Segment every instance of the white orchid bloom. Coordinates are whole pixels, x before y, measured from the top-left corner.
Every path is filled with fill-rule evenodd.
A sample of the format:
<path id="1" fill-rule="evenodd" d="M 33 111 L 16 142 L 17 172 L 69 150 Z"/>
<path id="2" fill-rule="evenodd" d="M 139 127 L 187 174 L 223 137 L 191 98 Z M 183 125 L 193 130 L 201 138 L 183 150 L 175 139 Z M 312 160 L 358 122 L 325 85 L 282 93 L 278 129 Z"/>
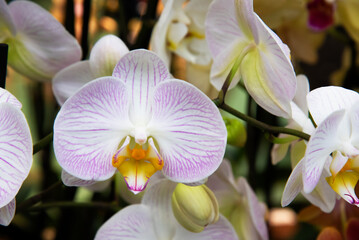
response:
<path id="1" fill-rule="evenodd" d="M 77 62 L 63 69 L 55 75 L 52 82 L 53 90 L 55 96 L 58 103 L 61 105 L 81 87 L 92 80 L 100 77 L 111 76 L 114 68 L 120 59 L 122 57 L 130 51 L 128 49 L 121 39 L 113 35 L 105 35 L 97 41 L 91 50 L 89 60 Z"/>
<path id="2" fill-rule="evenodd" d="M 141 191 L 145 188 L 149 178 L 157 171 L 162 169 L 163 174 L 172 181 L 186 183 L 197 182 L 211 175 L 218 167 L 222 160 L 226 144 L 226 129 L 218 109 L 211 100 L 196 88 L 186 82 L 175 79 L 170 79 L 170 75 L 165 65 L 155 54 L 145 50 L 135 50 L 122 57 L 114 69 L 112 77 L 102 77 L 88 83 L 64 103 L 55 120 L 54 127 L 54 148 L 56 157 L 60 165 L 67 173 L 83 180 L 102 181 L 111 178 L 117 169 L 123 175 L 130 190 L 136 193 Z"/>
<path id="3" fill-rule="evenodd" d="M 58 71 L 75 62 L 81 60 L 82 51 L 80 46 L 75 38 L 69 34 L 61 24 L 48 12 L 33 2 L 27 1 L 12 1 L 8 6 L 4 0 L 0 0 L 0 42 L 9 44 L 9 53 L 8 64 L 18 72 L 34 80 L 43 81 L 50 80 Z"/>
<path id="4" fill-rule="evenodd" d="M 306 141 L 300 140 L 296 140 L 292 142 L 284 144 L 275 144 L 272 150 L 272 160 L 274 164 L 280 161 L 286 154 L 289 146 L 291 147 L 290 156 L 293 170 L 287 181 L 282 197 L 281 203 L 283 207 L 289 205 L 300 192 L 308 201 L 317 206 L 324 212 L 331 212 L 335 204 L 336 196 L 324 178 L 329 176 L 328 172 L 324 171 L 316 188 L 310 193 L 305 193 L 303 190 L 302 172 L 306 147 Z M 289 121 L 288 127 L 310 134 L 315 130 L 314 126 L 308 116 L 308 106 L 306 98 L 309 91 L 309 83 L 307 78 L 303 75 L 297 75 L 297 89 L 295 97 L 291 103 L 292 109 L 292 117 Z"/>
<path id="5" fill-rule="evenodd" d="M 15 215 L 15 197 L 19 190 L 23 182 L 29 173 L 32 165 L 32 141 L 29 127 L 24 115 L 21 110 L 22 105 L 14 96 L 4 89 L 0 88 L 0 169 L 0 225 L 8 226 Z"/>
<path id="6" fill-rule="evenodd" d="M 168 68 L 171 61 L 171 52 L 175 53 L 182 57 L 192 64 L 207 65 L 211 64 L 211 56 L 206 42 L 204 24 L 208 8 L 212 0 L 192 0 L 185 4 L 186 0 L 167 0 L 162 2 L 164 3 L 164 9 L 158 21 L 153 30 L 150 43 L 151 49 L 159 55 L 165 62 Z"/>
<path id="7" fill-rule="evenodd" d="M 296 77 L 290 59 L 288 47 L 284 44 L 274 32 L 268 28 L 262 20 L 254 13 L 252 0 L 215 0 L 210 6 L 206 20 L 206 38 L 213 58 L 213 62 L 211 72 L 211 83 L 220 91 L 227 77 L 230 73 L 235 74 L 230 87 L 234 87 L 241 78 L 248 92 L 259 105 L 269 112 L 275 115 L 287 118 L 291 118 L 291 110 L 290 101 L 294 98 L 296 87 Z"/>
<path id="8" fill-rule="evenodd" d="M 232 224 L 237 233 L 239 239 L 256 239 L 265 240 L 269 239 L 267 226 L 265 222 L 266 206 L 262 203 L 259 202 L 255 194 L 247 182 L 246 179 L 241 177 L 236 180 L 234 178 L 231 166 L 229 161 L 225 159 L 217 171 L 211 176 L 210 176 L 206 185 L 213 191 L 217 198 L 219 203 L 220 211 Z"/>
<path id="9" fill-rule="evenodd" d="M 339 87 L 332 87 L 322 87 L 314 90 L 309 93 L 307 98 L 309 110 L 315 122 L 318 126 L 313 133 L 307 145 L 304 162 L 303 171 L 303 185 L 305 193 L 310 193 L 317 185 L 321 178 L 322 173 L 328 168 L 330 175 L 326 179 L 332 189 L 340 195 L 343 199 L 352 204 L 359 205 L 359 200 L 354 191 L 354 188 L 359 179 L 359 107 L 359 96 L 357 92 Z"/>
<path id="10" fill-rule="evenodd" d="M 177 184 L 166 179 L 162 179 L 151 185 L 144 195 L 141 204 L 131 205 L 123 209 L 107 221 L 98 231 L 94 240 L 100 240 L 104 239 L 108 240 L 113 239 L 133 240 L 137 239 L 140 240 L 144 239 L 149 240 L 167 239 L 180 240 L 185 239 L 202 240 L 234 240 L 238 239 L 234 230 L 229 222 L 221 215 L 219 219 L 216 223 L 208 225 L 202 232 L 198 233 L 191 232 L 182 227 L 175 218 L 172 211 L 171 200 L 171 196 Z"/>

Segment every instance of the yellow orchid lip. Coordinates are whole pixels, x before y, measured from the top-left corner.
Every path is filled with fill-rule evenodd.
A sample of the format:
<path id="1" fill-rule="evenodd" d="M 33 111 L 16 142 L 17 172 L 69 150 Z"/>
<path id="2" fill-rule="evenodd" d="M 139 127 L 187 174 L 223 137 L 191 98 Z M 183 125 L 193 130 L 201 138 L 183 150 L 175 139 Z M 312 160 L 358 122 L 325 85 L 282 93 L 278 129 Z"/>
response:
<path id="1" fill-rule="evenodd" d="M 119 150 L 112 158 L 112 165 L 118 169 L 123 176 L 128 187 L 132 192 L 136 194 L 142 191 L 146 188 L 149 178 L 156 172 L 162 169 L 164 163 L 162 158 L 159 154 L 151 138 L 149 141 L 142 145 L 133 142 L 133 138 L 132 141 L 127 140 Z"/>

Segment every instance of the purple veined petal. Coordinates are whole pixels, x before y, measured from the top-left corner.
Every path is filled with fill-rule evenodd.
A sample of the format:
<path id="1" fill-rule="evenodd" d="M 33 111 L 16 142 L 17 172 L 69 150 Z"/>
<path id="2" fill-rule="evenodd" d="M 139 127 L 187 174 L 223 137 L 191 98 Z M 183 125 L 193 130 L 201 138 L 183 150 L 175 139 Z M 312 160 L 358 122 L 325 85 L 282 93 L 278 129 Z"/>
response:
<path id="1" fill-rule="evenodd" d="M 314 189 L 310 194 L 307 194 L 302 191 L 303 196 L 307 199 L 314 205 L 320 208 L 323 212 L 330 213 L 333 209 L 335 205 L 337 196 L 335 192 L 333 190 L 329 185 L 326 179 L 328 176 L 329 178 L 329 173 L 325 170 L 324 170 L 321 177 L 320 178 L 317 185 Z"/>
<path id="2" fill-rule="evenodd" d="M 13 1 L 8 5 L 14 21 L 17 31 L 15 39 L 10 41 L 9 55 L 8 64 L 19 72 L 35 80 L 45 81 L 51 79 L 58 71 L 71 64 L 81 59 L 82 52 L 80 46 L 75 38 L 67 32 L 63 26 L 47 11 L 36 4 L 29 1 Z"/>
<path id="3" fill-rule="evenodd" d="M 342 109 L 349 109 L 357 100 L 358 102 L 359 97 L 358 93 L 354 91 L 340 87 L 334 86 L 328 86 L 326 87 L 322 87 L 312 90 L 307 96 L 308 107 L 311 114 L 316 124 L 318 125 L 332 113 L 335 111 Z"/>
<path id="4" fill-rule="evenodd" d="M 14 20 L 12 16 L 8 6 L 5 0 L 1 0 L 0 3 L 0 30 L 2 34 L 2 36 L 0 36 L 0 42 L 2 42 L 8 37 L 16 35 L 16 28 L 14 24 Z"/>
<path id="5" fill-rule="evenodd" d="M 288 206 L 301 191 L 302 191 L 303 187 L 302 178 L 302 174 L 304 161 L 302 158 L 294 168 L 286 183 L 282 196 L 281 203 L 282 207 Z"/>
<path id="6" fill-rule="evenodd" d="M 301 109 L 303 113 L 307 114 L 308 112 L 308 106 L 306 97 L 310 90 L 308 78 L 305 75 L 301 74 L 296 76 L 297 82 L 296 94 L 295 95 L 293 99 L 293 100 L 297 106 Z"/>
<path id="7" fill-rule="evenodd" d="M 337 133 L 339 127 L 344 115 L 345 111 L 344 110 L 340 110 L 333 113 L 324 120 L 316 129 L 313 133 L 308 143 L 305 155 L 305 159 L 303 171 L 303 184 L 305 193 L 310 193 L 314 189 L 318 182 L 323 170 L 325 164 L 328 158 L 329 154 L 336 150 L 341 144 L 341 139 L 338 139 Z"/>
<path id="8" fill-rule="evenodd" d="M 247 182 L 245 178 L 241 177 L 238 180 L 237 184 L 239 192 L 243 193 L 245 198 L 247 199 L 247 203 L 249 208 L 250 215 L 252 222 L 254 225 L 262 240 L 266 240 L 269 239 L 268 234 L 268 230 L 265 221 L 265 209 L 262 208 L 255 194 Z"/>
<path id="9" fill-rule="evenodd" d="M 87 84 L 65 102 L 58 114 L 55 120 L 54 127 L 54 149 L 56 157 L 60 165 L 65 171 L 74 176 L 86 180 L 104 181 L 111 177 L 115 172 L 116 168 L 112 166 L 112 158 L 119 146 L 121 140 L 128 136 L 132 126 L 128 118 L 129 107 L 127 90 L 125 84 L 114 77 L 104 77 L 95 80 Z"/>
<path id="10" fill-rule="evenodd" d="M 127 47 L 120 38 L 110 34 L 103 37 L 96 42 L 92 49 L 90 54 L 89 61 L 92 73 L 96 78 L 106 76 L 111 76 L 114 68 L 118 62 L 123 56 L 129 52 Z"/>
<path id="11" fill-rule="evenodd" d="M 170 77 L 169 73 L 163 61 L 155 54 L 149 51 L 141 49 L 132 51 L 123 57 L 116 66 L 113 72 L 113 76 L 118 78 L 125 83 L 127 88 L 131 106 L 131 121 L 137 124 L 141 124 L 145 125 L 148 120 L 153 90 L 155 86 Z"/>
<path id="12" fill-rule="evenodd" d="M 133 240 L 145 239 L 152 240 L 157 240 L 158 238 L 155 232 L 154 226 L 156 223 L 152 219 L 152 215 L 151 210 L 148 206 L 141 204 L 135 204 L 127 207 L 123 209 L 117 213 L 104 223 L 96 233 L 95 240 L 116 240 L 120 239 Z M 164 228 L 167 226 L 162 226 L 160 227 Z"/>
<path id="13" fill-rule="evenodd" d="M 152 107 L 152 119 L 148 126 L 148 131 L 158 143 L 160 149 L 160 153 L 164 161 L 164 166 L 162 171 L 166 177 L 173 181 L 186 183 L 195 182 L 207 177 L 213 173 L 219 166 L 222 161 L 226 144 L 227 132 L 223 121 L 218 109 L 210 99 L 196 88 L 188 83 L 180 80 L 173 79 L 159 84 L 154 91 Z"/>
<path id="14" fill-rule="evenodd" d="M 223 51 L 230 46 L 232 46 L 234 42 L 240 39 L 248 40 L 238 25 L 237 10 L 235 6 L 234 0 L 216 0 L 210 5 L 205 23 L 206 35 L 208 46 L 211 52 L 214 60 Z"/>
<path id="15" fill-rule="evenodd" d="M 151 35 L 150 44 L 152 51 L 156 52 L 160 58 L 164 61 L 166 67 L 170 67 L 171 58 L 171 54 L 167 46 L 167 35 L 169 28 L 171 24 L 179 14 L 177 13 L 182 11 L 182 5 L 186 0 L 167 0 L 162 2 L 165 6 L 158 21 L 154 27 Z"/>
<path id="16" fill-rule="evenodd" d="M 176 235 L 171 239 L 176 240 L 181 240 L 185 239 L 198 240 L 238 240 L 238 237 L 232 226 L 228 220 L 224 217 L 220 216 L 218 221 L 216 223 L 208 225 L 202 232 L 198 233 L 189 232 L 177 223 L 178 226 L 176 230 Z"/>
<path id="17" fill-rule="evenodd" d="M 52 80 L 52 87 L 54 95 L 59 105 L 63 105 L 63 104 L 69 97 L 73 95 L 83 86 L 90 81 L 95 79 L 95 78 L 91 71 L 89 61 L 81 61 L 73 64 L 63 69 L 56 74 Z"/>
<path id="18" fill-rule="evenodd" d="M 172 209 L 171 199 L 174 190 L 177 185 L 177 183 L 172 182 L 167 179 L 159 179 L 149 186 L 144 195 L 142 199 L 142 204 L 147 206 L 151 209 L 152 221 L 155 222 L 154 227 L 158 239 L 171 239 L 177 230 L 175 228 L 175 224 L 177 221 L 174 217 Z"/>
<path id="19" fill-rule="evenodd" d="M 249 52 L 244 58 L 240 67 L 241 74 L 246 88 L 249 93 L 256 102 L 263 108 L 274 115 L 286 118 L 291 118 L 291 107 L 290 103 L 294 96 L 296 85 L 294 72 L 290 65 L 288 68 L 285 55 L 276 57 L 271 54 L 264 53 L 258 49 Z M 291 81 L 293 73 L 294 82 Z"/>
<path id="20" fill-rule="evenodd" d="M 207 186 L 215 193 L 219 191 L 227 191 L 231 193 L 233 193 L 234 189 L 236 189 L 236 185 L 231 166 L 229 160 L 225 159 L 224 158 L 221 164 L 214 174 L 211 175 L 206 183 Z"/>
<path id="21" fill-rule="evenodd" d="M 14 96 L 8 91 L 6 89 L 0 88 L 0 103 L 9 103 L 18 108 L 19 109 L 23 108 L 21 102 L 18 101 L 15 96 Z"/>
<path id="22" fill-rule="evenodd" d="M 90 190 L 98 192 L 105 190 L 108 186 L 109 187 L 111 179 L 109 179 L 105 181 L 101 181 L 85 180 L 80 179 L 75 177 L 63 170 L 61 174 L 61 178 L 64 185 L 70 187 L 85 187 L 89 189 Z"/>
<path id="23" fill-rule="evenodd" d="M 15 214 L 16 204 L 15 198 L 12 200 L 6 205 L 0 208 L 0 225 L 7 226 L 9 225 L 13 218 Z"/>
<path id="24" fill-rule="evenodd" d="M 0 173 L 1 171 L 0 180 L 0 208 L 8 204 L 15 196 L 19 190 L 23 182 L 28 175 L 32 164 L 32 141 L 30 133 L 30 130 L 24 115 L 20 110 L 9 103 L 1 103 L 0 106 Z"/>

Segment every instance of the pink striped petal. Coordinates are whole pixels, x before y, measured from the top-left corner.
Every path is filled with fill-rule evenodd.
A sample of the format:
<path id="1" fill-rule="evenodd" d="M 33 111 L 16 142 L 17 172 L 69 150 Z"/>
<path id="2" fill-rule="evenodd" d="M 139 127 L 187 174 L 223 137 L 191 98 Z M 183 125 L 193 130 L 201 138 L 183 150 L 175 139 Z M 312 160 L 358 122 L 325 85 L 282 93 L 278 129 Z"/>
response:
<path id="1" fill-rule="evenodd" d="M 81 59 L 81 48 L 76 39 L 66 31 L 64 27 L 47 11 L 31 1 L 12 1 L 8 6 L 14 21 L 15 26 L 18 33 L 15 38 L 10 40 L 9 57 L 8 62 L 11 67 L 30 78 L 42 81 L 51 79 L 58 71 L 71 64 Z"/>
<path id="2" fill-rule="evenodd" d="M 328 157 L 340 144 L 341 139 L 338 139 L 337 133 L 339 125 L 343 118 L 344 110 L 340 110 L 333 113 L 324 120 L 316 129 L 313 133 L 307 145 L 305 156 L 305 160 L 303 172 L 303 184 L 305 193 L 310 193 L 314 188 L 317 184 L 322 173 L 324 165 L 327 161 Z"/>
<path id="3" fill-rule="evenodd" d="M 110 34 L 111 35 L 106 35 L 100 39 L 96 42 L 91 51 L 89 60 L 92 73 L 96 78 L 106 76 L 111 76 L 113 70 L 118 62 L 123 56 L 129 52 L 127 47 L 120 38 Z"/>
<path id="4" fill-rule="evenodd" d="M 350 111 L 351 129 L 351 141 L 354 147 L 356 147 L 358 150 L 359 148 L 359 123 L 358 125 L 359 119 L 359 101 L 356 101 L 352 107 Z"/>
<path id="5" fill-rule="evenodd" d="M 0 225 L 7 226 L 9 225 L 13 218 L 15 214 L 16 204 L 16 203 L 14 198 L 11 202 L 6 205 L 0 208 Z"/>
<path id="6" fill-rule="evenodd" d="M 349 109 L 359 98 L 359 96 L 357 92 L 340 87 L 334 86 L 330 86 L 326 87 L 323 87 L 312 90 L 307 96 L 309 110 L 316 124 L 318 125 L 328 116 L 335 111 L 342 109 Z"/>
<path id="7" fill-rule="evenodd" d="M 61 105 L 71 96 L 75 94 L 80 88 L 90 81 L 95 79 L 95 77 L 92 73 L 90 67 L 89 61 L 81 61 L 73 64 L 63 69 L 56 74 L 52 81 L 52 86 L 53 92 L 58 103 Z"/>
<path id="8" fill-rule="evenodd" d="M 153 221 L 153 217 L 151 213 L 151 210 L 148 206 L 140 204 L 134 204 L 136 205 L 131 205 L 123 209 L 117 213 L 108 220 L 101 227 L 98 231 L 95 237 L 95 240 L 117 240 L 121 239 L 128 240 L 137 240 L 141 239 L 152 240 L 158 240 L 154 227 L 155 222 Z M 166 228 L 168 226 L 161 226 L 162 228 Z"/>
<path id="9" fill-rule="evenodd" d="M 105 181 L 82 180 L 71 175 L 65 171 L 63 170 L 61 174 L 61 178 L 63 183 L 65 186 L 74 187 L 85 187 L 90 190 L 97 192 L 100 192 L 105 190 L 110 185 L 111 179 L 109 179 Z"/>
<path id="10" fill-rule="evenodd" d="M 0 103 L 9 103 L 18 108 L 19 109 L 23 108 L 21 102 L 18 101 L 15 96 L 14 96 L 9 92 L 6 89 L 0 88 Z"/>
<path id="11" fill-rule="evenodd" d="M 16 28 L 14 24 L 14 20 L 9 9 L 5 0 L 1 0 L 0 3 L 0 32 L 2 33 L 0 37 L 0 42 L 4 42 L 4 40 L 8 37 L 16 35 Z"/>
<path id="12" fill-rule="evenodd" d="M 116 169 L 112 165 L 112 157 L 115 153 L 122 139 L 129 134 L 131 127 L 128 117 L 129 106 L 127 90 L 125 84 L 114 77 L 103 77 L 89 83 L 82 88 L 73 96 L 66 101 L 60 110 L 55 120 L 54 127 L 54 149 L 56 157 L 60 165 L 65 171 L 74 176 L 86 180 L 91 180 L 102 181 L 108 179 L 115 173 Z"/>
<path id="13" fill-rule="evenodd" d="M 154 87 L 161 82 L 169 78 L 170 76 L 165 64 L 157 55 L 149 51 L 140 49 L 132 51 L 123 57 L 116 66 L 113 72 L 113 76 L 119 78 L 126 84 L 131 104 L 131 120 L 137 123 L 144 124 L 147 120 L 148 113 L 150 110 L 151 101 Z"/>
<path id="14" fill-rule="evenodd" d="M 199 181 L 211 175 L 218 167 L 222 161 L 226 143 L 227 134 L 225 126 L 217 107 L 213 103 L 206 95 L 191 85 L 183 81 L 175 80 L 169 80 L 158 85 L 154 93 L 152 110 L 153 116 L 148 128 L 152 136 L 158 143 L 160 149 L 160 153 L 164 160 L 163 174 L 173 181 L 187 183 Z"/>
<path id="15" fill-rule="evenodd" d="M 0 106 L 0 173 L 1 171 L 0 180 L 0 208 L 8 204 L 15 196 L 19 190 L 23 182 L 28 175 L 32 164 L 32 142 L 29 128 L 24 115 L 20 110 L 9 103 L 1 103 Z"/>

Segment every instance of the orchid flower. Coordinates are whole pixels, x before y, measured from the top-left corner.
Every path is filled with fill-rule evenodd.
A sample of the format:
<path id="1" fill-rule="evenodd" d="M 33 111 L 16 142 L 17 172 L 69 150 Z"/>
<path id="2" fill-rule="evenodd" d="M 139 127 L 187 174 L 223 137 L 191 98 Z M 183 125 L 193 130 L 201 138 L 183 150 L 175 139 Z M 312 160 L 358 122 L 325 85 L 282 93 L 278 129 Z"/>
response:
<path id="1" fill-rule="evenodd" d="M 9 53 L 8 64 L 18 72 L 34 80 L 43 81 L 49 80 L 61 69 L 81 59 L 82 52 L 80 46 L 75 38 L 69 34 L 61 24 L 48 12 L 36 4 L 29 1 L 12 1 L 8 6 L 4 0 L 0 0 L 0 42 L 9 44 Z"/>
<path id="2" fill-rule="evenodd" d="M 219 203 L 220 211 L 231 222 L 239 237 L 239 239 L 260 239 L 262 240 L 269 239 L 267 227 L 265 221 L 266 206 L 258 201 L 255 194 L 247 182 L 246 179 L 241 177 L 235 180 L 233 175 L 231 166 L 228 160 L 224 160 L 219 168 L 208 180 L 207 185 L 215 194 Z"/>
<path id="3" fill-rule="evenodd" d="M 205 38 L 205 33 L 204 24 L 208 8 L 212 0 L 193 0 L 184 5 L 185 0 L 167 0 L 162 2 L 164 3 L 164 9 L 158 21 L 153 30 L 150 42 L 152 50 L 158 54 L 165 62 L 168 68 L 171 61 L 171 52 L 176 53 L 191 63 L 208 66 L 211 61 L 211 56 L 209 52 Z"/>
<path id="4" fill-rule="evenodd" d="M 359 111 L 359 96 L 357 92 L 334 86 L 318 88 L 309 93 L 307 98 L 309 110 L 315 122 L 318 126 L 313 133 L 307 145 L 304 161 L 303 172 L 303 182 L 304 192 L 309 193 L 313 190 L 320 180 L 322 172 L 327 168 L 331 174 L 326 179 L 331 188 L 345 200 L 352 204 L 359 205 L 359 200 L 354 192 L 354 188 L 359 179 L 359 171 L 358 166 L 359 162 L 359 129 L 358 125 Z"/>
<path id="5" fill-rule="evenodd" d="M 329 176 L 329 172 L 324 171 L 316 188 L 310 193 L 306 193 L 303 191 L 302 176 L 302 172 L 306 147 L 306 142 L 302 140 L 296 140 L 292 142 L 284 144 L 275 144 L 272 150 L 272 162 L 275 164 L 281 160 L 286 154 L 289 146 L 291 147 L 290 156 L 293 170 L 285 186 L 282 197 L 281 203 L 283 207 L 288 205 L 301 192 L 302 194 L 308 201 L 317 206 L 324 212 L 330 212 L 334 207 L 336 198 L 335 194 L 331 189 L 325 179 L 325 177 Z M 308 116 L 308 107 L 306 97 L 309 91 L 309 83 L 307 78 L 303 75 L 297 75 L 297 86 L 298 86 L 295 97 L 291 103 L 292 109 L 292 117 L 289 121 L 289 127 L 302 131 L 310 135 L 315 129 L 311 121 Z"/>
<path id="6" fill-rule="evenodd" d="M 184 239 L 205 240 L 234 240 L 238 239 L 234 230 L 230 223 L 221 215 L 219 219 L 216 223 L 208 225 L 202 232 L 198 233 L 189 232 L 178 223 L 172 212 L 171 201 L 171 197 L 176 185 L 176 184 L 166 179 L 162 179 L 151 184 L 148 188 L 143 197 L 141 204 L 131 205 L 121 210 L 102 225 L 95 236 L 95 240 L 109 239 L 136 239 L 140 240 L 144 239 L 148 240 L 167 239 L 180 240 Z"/>
<path id="7" fill-rule="evenodd" d="M 295 74 L 290 59 L 288 47 L 284 44 L 274 32 L 268 28 L 258 16 L 254 13 L 252 0 L 215 0 L 210 6 L 206 21 L 206 38 L 213 58 L 213 62 L 211 72 L 211 83 L 220 91 L 229 73 L 233 79 L 231 83 L 230 88 L 235 86 L 241 78 L 248 92 L 259 105 L 272 114 L 283 117 L 290 118 L 291 114 L 291 109 L 290 102 L 293 98 L 295 94 L 296 82 Z"/>
<path id="8" fill-rule="evenodd" d="M 129 53 L 120 59 L 113 72 L 112 76 L 99 78 L 85 85 L 64 103 L 55 120 L 54 127 L 54 149 L 56 157 L 61 167 L 68 173 L 82 180 L 103 181 L 112 177 L 117 169 L 124 177 L 129 189 L 136 194 L 146 187 L 149 178 L 157 171 L 162 170 L 163 174 L 172 181 L 186 183 L 197 182 L 211 175 L 221 163 L 224 153 L 227 135 L 225 126 L 218 109 L 210 99 L 197 89 L 188 83 L 176 79 L 172 79 L 164 63 L 155 54 L 145 50 L 137 50 Z"/>
<path id="9" fill-rule="evenodd" d="M 121 39 L 113 35 L 106 35 L 98 40 L 91 50 L 89 60 L 77 62 L 63 69 L 56 74 L 53 79 L 53 91 L 57 101 L 61 105 L 81 87 L 92 80 L 100 77 L 111 76 L 114 68 L 121 57 L 128 53 L 128 49 Z"/>
<path id="10" fill-rule="evenodd" d="M 15 197 L 19 190 L 23 182 L 28 175 L 32 164 L 32 141 L 29 127 L 24 115 L 21 110 L 22 105 L 14 96 L 4 89 L 0 88 L 0 127 L 1 137 L 0 146 L 0 183 L 0 225 L 8 226 L 15 215 Z"/>

